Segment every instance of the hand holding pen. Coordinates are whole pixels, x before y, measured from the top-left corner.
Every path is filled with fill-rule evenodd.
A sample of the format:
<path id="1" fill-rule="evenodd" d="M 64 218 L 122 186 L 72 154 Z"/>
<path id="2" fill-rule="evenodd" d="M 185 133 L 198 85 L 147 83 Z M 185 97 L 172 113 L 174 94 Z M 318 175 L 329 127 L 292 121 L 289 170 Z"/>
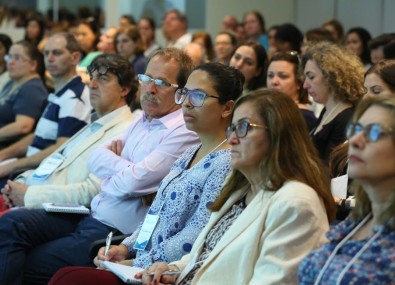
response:
<path id="1" fill-rule="evenodd" d="M 111 230 L 107 237 L 106 242 L 105 253 L 103 254 L 107 257 L 108 256 L 108 252 L 110 248 L 112 239 L 113 233 Z"/>
<path id="2" fill-rule="evenodd" d="M 124 245 L 123 244 L 117 245 L 112 245 L 111 247 L 112 234 L 110 233 L 107 238 L 105 247 L 101 247 L 93 261 L 96 266 L 101 267 L 100 263 L 105 260 L 115 262 L 120 262 L 125 260 L 129 258 L 130 254 L 128 248 Z"/>

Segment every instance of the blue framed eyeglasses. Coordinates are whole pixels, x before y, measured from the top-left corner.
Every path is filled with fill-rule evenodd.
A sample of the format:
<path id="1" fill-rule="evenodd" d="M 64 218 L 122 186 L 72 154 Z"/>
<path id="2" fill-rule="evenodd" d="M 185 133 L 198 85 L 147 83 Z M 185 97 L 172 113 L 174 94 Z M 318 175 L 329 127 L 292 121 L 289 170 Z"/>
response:
<path id="1" fill-rule="evenodd" d="M 206 98 L 209 97 L 219 99 L 221 97 L 209 95 L 203 91 L 196 89 L 192 89 L 192 90 L 185 88 L 179 88 L 181 89 L 177 89 L 174 96 L 175 96 L 175 103 L 179 105 L 181 105 L 189 95 L 189 101 L 191 105 L 195 107 L 199 107 L 203 106 L 204 103 Z"/>
<path id="2" fill-rule="evenodd" d="M 390 128 L 386 128 L 381 125 L 377 123 L 369 124 L 365 126 L 360 125 L 362 124 L 356 123 L 349 123 L 346 129 L 346 135 L 347 139 L 349 139 L 354 136 L 358 135 L 362 133 L 365 139 L 369 142 L 376 142 L 381 138 L 387 136 L 394 136 L 394 129 Z"/>
<path id="3" fill-rule="evenodd" d="M 247 136 L 248 132 L 251 128 L 262 128 L 267 129 L 267 127 L 262 125 L 254 124 L 247 121 L 241 121 L 237 123 L 229 125 L 226 130 L 226 138 L 229 139 L 229 138 L 234 131 L 237 138 L 242 138 Z"/>
<path id="4" fill-rule="evenodd" d="M 148 75 L 142 74 L 138 74 L 138 79 L 140 83 L 144 85 L 148 85 L 152 83 L 153 82 L 157 88 L 164 89 L 172 87 L 178 88 L 178 85 L 169 83 L 162 79 L 155 79 Z"/>

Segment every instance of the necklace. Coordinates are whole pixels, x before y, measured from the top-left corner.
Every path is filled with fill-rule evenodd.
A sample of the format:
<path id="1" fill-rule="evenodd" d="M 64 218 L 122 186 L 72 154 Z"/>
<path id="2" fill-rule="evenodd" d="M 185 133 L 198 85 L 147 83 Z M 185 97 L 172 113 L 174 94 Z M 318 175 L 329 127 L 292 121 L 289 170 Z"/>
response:
<path id="1" fill-rule="evenodd" d="M 224 139 L 224 140 L 211 150 L 208 154 L 209 154 L 215 151 L 216 150 L 223 144 L 228 140 L 226 139 Z"/>

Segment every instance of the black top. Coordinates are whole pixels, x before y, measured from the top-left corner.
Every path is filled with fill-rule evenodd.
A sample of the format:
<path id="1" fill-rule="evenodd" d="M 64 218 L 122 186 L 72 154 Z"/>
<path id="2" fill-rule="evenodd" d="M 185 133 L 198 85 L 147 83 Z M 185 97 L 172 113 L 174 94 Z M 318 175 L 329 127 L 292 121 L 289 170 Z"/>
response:
<path id="1" fill-rule="evenodd" d="M 317 120 L 316 116 L 315 116 L 313 111 L 305 109 L 300 109 L 300 111 L 301 111 L 305 121 L 308 127 L 308 130 L 311 131 L 317 126 Z"/>
<path id="2" fill-rule="evenodd" d="M 341 112 L 331 121 L 323 126 L 321 130 L 317 133 L 312 135 L 312 139 L 317 149 L 322 160 L 328 165 L 329 161 L 329 156 L 334 147 L 341 144 L 346 140 L 345 133 L 346 127 L 354 112 L 354 108 L 353 107 L 345 109 Z M 326 110 L 326 108 L 324 108 L 321 113 L 317 123 L 317 127 L 321 121 Z M 311 132 L 314 133 L 314 130 Z"/>

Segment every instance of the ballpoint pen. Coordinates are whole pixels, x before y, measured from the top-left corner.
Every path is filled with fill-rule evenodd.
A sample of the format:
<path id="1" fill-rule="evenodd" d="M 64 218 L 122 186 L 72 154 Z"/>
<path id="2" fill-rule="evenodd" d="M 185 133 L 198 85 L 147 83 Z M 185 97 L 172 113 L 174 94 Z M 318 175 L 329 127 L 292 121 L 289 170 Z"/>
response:
<path id="1" fill-rule="evenodd" d="M 107 256 L 108 252 L 109 251 L 112 239 L 113 233 L 111 230 L 107 237 L 106 242 L 105 252 L 105 256 Z"/>

